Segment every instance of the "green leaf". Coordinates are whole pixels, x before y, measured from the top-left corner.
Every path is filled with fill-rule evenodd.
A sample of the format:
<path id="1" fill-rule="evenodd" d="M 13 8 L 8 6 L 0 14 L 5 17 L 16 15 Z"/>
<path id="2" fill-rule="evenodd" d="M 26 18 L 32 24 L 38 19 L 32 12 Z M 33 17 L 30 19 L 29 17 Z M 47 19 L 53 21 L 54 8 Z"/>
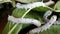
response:
<path id="1" fill-rule="evenodd" d="M 16 28 L 10 33 L 13 34 L 18 34 L 18 33 L 22 28 L 22 24 L 18 24 Z"/>
<path id="2" fill-rule="evenodd" d="M 54 9 L 60 10 L 60 1 L 59 1 L 55 4 Z"/>
<path id="3" fill-rule="evenodd" d="M 13 25 L 12 22 L 8 21 L 8 22 L 5 27 L 2 34 L 7 34 L 10 29 L 11 29 Z"/>
<path id="4" fill-rule="evenodd" d="M 54 25 L 50 27 L 51 28 L 47 30 L 39 33 L 40 34 L 60 34 L 60 25 Z"/>
<path id="5" fill-rule="evenodd" d="M 6 25 L 4 30 L 2 34 L 8 34 L 8 33 L 15 24 L 14 24 L 10 21 L 8 21 L 7 25 Z M 11 34 L 19 34 L 17 33 L 21 30 L 22 26 L 21 28 L 22 24 L 18 24 L 18 26 L 13 30 Z M 20 27 L 19 28 L 19 26 L 20 26 Z M 18 29 L 19 29 L 19 30 L 18 31 Z"/>
<path id="6" fill-rule="evenodd" d="M 27 10 L 21 9 L 17 9 L 17 8 L 13 11 L 12 15 L 17 18 L 21 18 L 22 16 L 26 11 Z"/>
<path id="7" fill-rule="evenodd" d="M 10 0 L 0 0 L 0 4 L 7 2 L 13 2 Z"/>
<path id="8" fill-rule="evenodd" d="M 55 12 L 60 12 L 60 10 L 56 10 Z"/>
<path id="9" fill-rule="evenodd" d="M 42 1 L 40 0 L 16 0 L 16 1 L 24 3 L 28 3 L 37 2 Z"/>
<path id="10" fill-rule="evenodd" d="M 41 6 L 37 7 L 31 10 L 33 10 L 41 12 L 47 12 L 45 11 L 49 10 L 49 8 Z"/>

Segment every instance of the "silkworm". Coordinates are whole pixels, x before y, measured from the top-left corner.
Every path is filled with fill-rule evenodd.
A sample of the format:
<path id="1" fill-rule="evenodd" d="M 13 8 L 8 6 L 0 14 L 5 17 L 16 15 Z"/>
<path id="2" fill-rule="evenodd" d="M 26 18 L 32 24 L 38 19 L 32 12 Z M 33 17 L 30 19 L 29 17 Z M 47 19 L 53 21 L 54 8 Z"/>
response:
<path id="1" fill-rule="evenodd" d="M 45 7 L 50 5 L 55 3 L 54 2 L 54 1 L 51 0 L 45 3 L 42 2 L 44 1 L 38 2 L 36 2 L 28 4 L 23 4 L 17 3 L 16 6 L 18 8 L 24 9 L 23 8 L 27 9 L 35 7 L 41 6 Z"/>
<path id="2" fill-rule="evenodd" d="M 9 15 L 8 20 L 14 23 L 18 23 L 27 24 L 33 24 L 37 26 L 38 28 L 41 24 L 40 21 L 36 20 L 37 19 L 25 18 L 16 18 L 12 16 L 10 16 Z"/>
<path id="3" fill-rule="evenodd" d="M 49 21 L 48 16 L 49 16 L 53 13 L 51 12 L 53 11 L 49 10 L 46 12 L 45 13 L 43 16 L 45 22 L 48 22 Z"/>
<path id="4" fill-rule="evenodd" d="M 51 10 L 48 10 L 44 15 L 43 17 L 45 22 L 48 22 L 49 21 L 48 16 L 49 16 L 53 13 L 52 12 Z M 60 24 L 60 22 L 59 21 L 55 21 L 54 25 L 55 24 Z"/>
<path id="5" fill-rule="evenodd" d="M 23 8 L 27 9 L 39 6 L 44 6 L 46 5 L 42 2 L 37 2 L 28 4 L 23 4 L 17 3 L 16 6 L 18 8 L 22 8 L 23 10 Z"/>
<path id="6" fill-rule="evenodd" d="M 48 27 L 49 29 L 51 25 L 56 21 L 57 17 L 58 16 L 53 15 L 49 21 L 50 22 L 48 22 L 44 25 L 40 27 L 30 30 L 29 33 L 30 34 L 38 33 L 48 29 Z"/>

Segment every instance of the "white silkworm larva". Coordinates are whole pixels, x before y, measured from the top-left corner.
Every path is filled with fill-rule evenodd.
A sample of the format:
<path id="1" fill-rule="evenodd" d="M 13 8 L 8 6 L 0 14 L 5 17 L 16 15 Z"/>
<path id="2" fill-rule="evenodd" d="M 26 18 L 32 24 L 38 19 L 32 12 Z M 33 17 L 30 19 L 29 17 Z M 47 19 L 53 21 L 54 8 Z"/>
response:
<path id="1" fill-rule="evenodd" d="M 50 19 L 46 18 L 52 14 L 52 10 L 51 12 L 50 10 L 46 12 L 43 17 L 45 22 L 48 22 L 49 20 Z M 60 24 L 59 20 L 58 22 L 57 20 L 54 24 Z"/>
<path id="2" fill-rule="evenodd" d="M 38 2 L 36 2 L 28 4 L 23 4 L 17 3 L 16 6 L 18 8 L 23 8 L 21 9 L 25 8 L 26 9 L 36 7 L 41 6 L 45 7 L 50 5 L 55 3 L 51 0 L 45 3 L 42 2 L 44 1 Z"/>
<path id="3" fill-rule="evenodd" d="M 43 17 L 45 22 L 48 22 L 49 20 L 50 19 L 46 18 L 52 14 L 52 11 L 50 10 L 48 10 L 44 15 Z"/>
<path id="4" fill-rule="evenodd" d="M 14 23 L 20 23 L 25 24 L 23 23 L 28 24 L 33 24 L 37 26 L 38 28 L 41 24 L 40 21 L 36 20 L 36 19 L 24 18 L 16 18 L 12 16 L 10 16 L 9 15 L 8 20 L 13 22 Z"/>
<path id="5" fill-rule="evenodd" d="M 23 8 L 21 9 L 25 8 L 26 9 L 36 7 L 40 6 L 44 6 L 45 8 L 45 4 L 42 2 L 34 2 L 36 3 L 27 4 L 23 4 L 17 3 L 16 6 L 18 8 Z"/>
<path id="6" fill-rule="evenodd" d="M 30 34 L 38 33 L 43 31 L 44 30 L 48 30 L 46 29 L 50 28 L 51 25 L 56 21 L 57 17 L 58 16 L 53 15 L 49 21 L 50 22 L 48 22 L 44 25 L 40 27 L 30 30 L 29 33 Z"/>

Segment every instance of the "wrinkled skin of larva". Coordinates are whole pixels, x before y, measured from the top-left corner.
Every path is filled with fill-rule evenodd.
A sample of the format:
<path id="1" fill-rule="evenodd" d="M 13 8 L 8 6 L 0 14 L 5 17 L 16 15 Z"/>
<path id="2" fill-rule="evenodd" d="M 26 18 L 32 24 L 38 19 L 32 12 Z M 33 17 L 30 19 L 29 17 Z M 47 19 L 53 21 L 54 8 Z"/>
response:
<path id="1" fill-rule="evenodd" d="M 27 4 L 23 4 L 17 3 L 16 6 L 18 8 L 24 9 L 23 8 L 27 9 L 36 7 L 41 6 L 45 7 L 46 5 L 42 2 L 36 2 L 34 3 Z"/>
<path id="2" fill-rule="evenodd" d="M 41 22 L 35 19 L 27 18 L 16 18 L 12 16 L 10 16 L 9 15 L 8 20 L 14 22 L 12 23 L 17 23 L 28 24 L 33 24 L 37 26 L 38 27 L 42 26 L 41 25 Z"/>

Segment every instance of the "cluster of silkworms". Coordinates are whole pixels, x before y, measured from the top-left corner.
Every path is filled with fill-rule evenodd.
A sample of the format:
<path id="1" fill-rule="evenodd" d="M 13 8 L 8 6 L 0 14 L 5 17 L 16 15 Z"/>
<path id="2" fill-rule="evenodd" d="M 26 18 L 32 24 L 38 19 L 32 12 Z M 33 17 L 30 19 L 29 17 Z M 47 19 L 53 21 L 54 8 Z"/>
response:
<path id="1" fill-rule="evenodd" d="M 8 20 L 13 22 L 14 23 L 20 23 L 25 24 L 23 23 L 28 24 L 33 24 L 37 26 L 38 28 L 33 29 L 30 31 L 29 32 L 30 34 L 39 33 L 37 32 L 42 32 L 44 30 L 48 29 L 52 24 L 56 22 L 57 16 L 53 15 L 50 20 L 47 18 L 50 14 L 51 16 L 52 11 L 51 13 L 50 10 L 46 12 L 43 17 L 44 17 L 44 21 L 45 19 L 47 23 L 41 27 L 39 26 L 41 26 L 41 22 L 35 19 L 27 18 L 16 18 L 12 16 L 10 16 L 9 15 Z M 48 20 L 48 21 L 47 22 L 47 20 Z"/>
<path id="2" fill-rule="evenodd" d="M 53 24 L 60 24 L 59 20 L 58 22 L 57 20 L 56 22 L 57 16 L 53 15 L 49 21 L 48 16 L 49 16 L 53 13 L 52 12 L 51 10 L 48 10 L 43 16 L 45 22 L 48 22 L 46 24 L 41 27 L 33 29 L 30 31 L 29 30 L 29 34 L 32 34 L 41 32 L 49 28 L 51 28 L 49 27 Z"/>
<path id="3" fill-rule="evenodd" d="M 52 11 L 50 10 L 46 12 L 43 17 L 45 22 L 48 22 L 42 26 L 41 27 L 41 22 L 38 20 L 30 18 L 16 18 L 12 16 L 10 16 L 9 15 L 8 20 L 14 22 L 12 23 L 16 23 L 29 24 L 33 24 L 37 26 L 38 28 L 33 29 L 29 31 L 29 34 L 32 34 L 41 32 L 47 29 L 54 23 L 55 24 L 59 24 L 59 22 L 57 20 L 56 22 L 57 16 L 53 15 L 50 20 L 46 17 L 50 16 L 52 13 Z M 49 5 L 54 3 L 54 2 L 50 0 L 49 2 L 45 3 L 41 2 L 37 2 L 29 4 L 23 4 L 17 3 L 16 6 L 18 8 L 23 8 L 21 9 L 25 8 L 26 9 L 35 7 L 40 6 L 46 7 L 46 5 Z"/>
<path id="4" fill-rule="evenodd" d="M 29 30 L 29 34 L 32 34 L 42 32 L 44 30 L 48 30 L 46 29 L 50 28 L 51 25 L 56 21 L 57 17 L 58 16 L 53 15 L 49 21 L 44 25 L 40 27 L 33 29 L 30 31 Z"/>

